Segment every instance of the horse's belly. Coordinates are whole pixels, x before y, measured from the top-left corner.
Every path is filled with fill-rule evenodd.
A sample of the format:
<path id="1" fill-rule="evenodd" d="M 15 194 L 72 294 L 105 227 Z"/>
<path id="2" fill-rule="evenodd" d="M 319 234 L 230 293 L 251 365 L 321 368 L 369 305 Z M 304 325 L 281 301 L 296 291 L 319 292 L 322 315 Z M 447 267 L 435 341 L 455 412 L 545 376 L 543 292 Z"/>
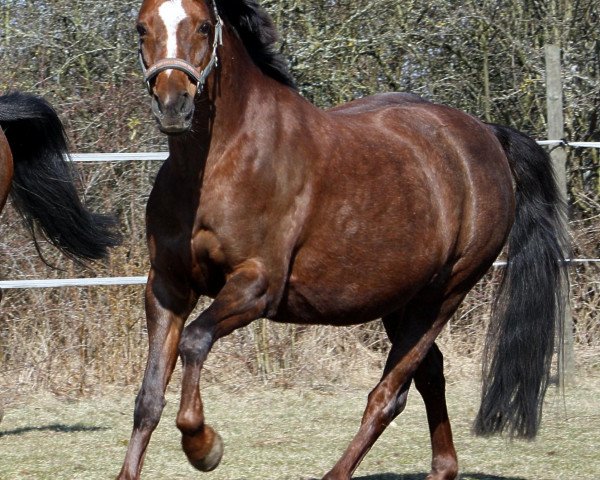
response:
<path id="1" fill-rule="evenodd" d="M 302 275 L 292 272 L 286 292 L 274 320 L 295 323 L 345 325 L 362 323 L 379 318 L 387 314 L 398 310 L 429 282 L 434 274 L 434 268 L 424 268 L 418 272 L 411 268 L 392 268 L 388 265 L 372 270 L 367 266 L 352 272 L 340 266 L 325 270 L 315 270 L 308 274 Z"/>
<path id="2" fill-rule="evenodd" d="M 363 323 L 373 320 L 400 308 L 402 304 L 402 295 L 380 303 L 369 301 L 369 295 L 366 291 L 358 293 L 353 301 L 346 301 L 336 292 L 321 291 L 318 295 L 313 295 L 314 292 L 306 292 L 290 291 L 286 296 L 273 320 L 288 323 L 311 324 L 346 325 Z"/>

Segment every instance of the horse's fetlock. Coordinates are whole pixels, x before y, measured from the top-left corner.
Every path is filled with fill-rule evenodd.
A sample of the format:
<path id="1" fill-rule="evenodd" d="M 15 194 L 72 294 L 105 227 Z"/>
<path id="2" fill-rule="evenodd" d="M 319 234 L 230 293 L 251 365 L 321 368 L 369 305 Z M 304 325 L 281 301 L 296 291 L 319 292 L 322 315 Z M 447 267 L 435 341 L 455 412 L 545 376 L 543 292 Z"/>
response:
<path id="1" fill-rule="evenodd" d="M 435 457 L 432 463 L 432 470 L 426 480 L 454 480 L 458 475 L 458 464 L 455 456 L 447 455 Z"/>
<path id="2" fill-rule="evenodd" d="M 195 436 L 202 432 L 204 428 L 204 422 L 201 417 L 194 413 L 188 414 L 178 414 L 176 421 L 176 425 L 182 434 L 186 435 Z"/>

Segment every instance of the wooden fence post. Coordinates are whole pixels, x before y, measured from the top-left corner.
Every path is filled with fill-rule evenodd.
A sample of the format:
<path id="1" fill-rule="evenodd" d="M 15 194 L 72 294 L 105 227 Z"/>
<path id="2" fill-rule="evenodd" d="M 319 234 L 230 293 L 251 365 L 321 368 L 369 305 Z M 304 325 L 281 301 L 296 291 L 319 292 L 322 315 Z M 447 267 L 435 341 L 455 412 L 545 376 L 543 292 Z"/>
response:
<path id="1" fill-rule="evenodd" d="M 547 135 L 550 140 L 562 140 L 564 136 L 563 97 L 562 85 L 560 49 L 558 45 L 546 44 L 545 49 L 547 105 Z M 563 333 L 564 355 L 559 356 L 558 380 L 561 387 L 572 382 L 574 375 L 574 340 L 572 312 L 569 304 L 567 304 L 565 314 L 565 328 Z M 567 205 L 567 186 L 566 163 L 567 155 L 563 145 L 551 148 L 551 156 L 562 199 Z"/>

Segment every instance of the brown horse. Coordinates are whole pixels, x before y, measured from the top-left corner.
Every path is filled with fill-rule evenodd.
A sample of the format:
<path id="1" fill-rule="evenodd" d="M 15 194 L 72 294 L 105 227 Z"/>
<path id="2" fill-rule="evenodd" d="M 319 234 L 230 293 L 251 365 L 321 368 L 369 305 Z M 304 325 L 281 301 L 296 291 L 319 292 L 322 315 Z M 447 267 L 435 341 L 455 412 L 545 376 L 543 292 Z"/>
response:
<path id="1" fill-rule="evenodd" d="M 35 241 L 35 225 L 39 226 L 46 239 L 68 256 L 76 260 L 93 260 L 106 257 L 108 249 L 120 243 L 120 236 L 115 230 L 116 222 L 113 217 L 92 213 L 84 207 L 75 188 L 69 163 L 64 159 L 68 153 L 67 138 L 57 113 L 45 100 L 32 95 L 15 92 L 0 97 L 0 211 L 10 193 L 14 205 L 23 217 Z"/>
<path id="2" fill-rule="evenodd" d="M 492 325 L 489 372 L 476 428 L 480 434 L 506 430 L 517 436 L 533 437 L 538 427 L 553 346 L 554 326 L 564 299 L 559 295 L 563 269 L 560 202 L 547 155 L 529 138 L 509 128 L 484 124 L 465 113 L 409 95 L 385 94 L 362 99 L 323 112 L 298 95 L 284 62 L 273 46 L 276 36 L 271 19 L 254 0 L 144 0 L 139 14 L 140 56 L 159 129 L 168 134 L 170 155 L 158 175 L 147 206 L 147 235 L 151 265 L 145 297 L 149 338 L 149 354 L 143 382 L 136 401 L 132 436 L 119 479 L 139 478 L 148 441 L 162 414 L 165 389 L 180 354 L 183 366 L 181 403 L 176 421 L 189 462 L 204 472 L 216 468 L 224 451 L 221 438 L 205 421 L 199 385 L 202 366 L 214 342 L 259 318 L 306 324 L 351 325 L 382 318 L 392 346 L 380 383 L 371 391 L 358 433 L 325 479 L 347 480 L 387 425 L 403 410 L 412 380 L 423 398 L 428 417 L 433 455 L 430 479 L 454 479 L 458 468 L 446 407 L 442 356 L 434 341 L 465 296 L 489 268 L 507 241 L 510 258 Z M 184 324 L 201 294 L 214 297 L 213 303 L 184 329 Z"/>

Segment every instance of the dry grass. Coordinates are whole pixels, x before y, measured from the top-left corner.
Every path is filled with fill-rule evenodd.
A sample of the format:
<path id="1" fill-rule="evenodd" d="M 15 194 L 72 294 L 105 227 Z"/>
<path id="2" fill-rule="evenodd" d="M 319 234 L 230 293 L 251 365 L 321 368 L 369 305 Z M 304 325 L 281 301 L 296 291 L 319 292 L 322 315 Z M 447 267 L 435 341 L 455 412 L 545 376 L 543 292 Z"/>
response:
<path id="1" fill-rule="evenodd" d="M 275 388 L 224 382 L 204 388 L 207 417 L 223 436 L 227 445 L 223 464 L 211 474 L 199 474 L 188 465 L 179 446 L 179 434 L 173 423 L 179 398 L 173 387 L 170 391 L 163 419 L 152 439 L 144 468 L 144 479 L 274 480 L 319 478 L 332 466 L 356 430 L 369 388 L 365 386 L 350 385 L 325 392 L 307 388 Z M 0 479 L 104 479 L 114 477 L 120 467 L 130 432 L 133 392 L 111 389 L 98 396 L 77 400 L 45 394 L 23 398 L 6 409 L 5 418 L 0 428 Z M 464 480 L 554 480 L 563 479 L 596 480 L 600 471 L 600 457 L 596 454 L 600 440 L 600 377 L 580 379 L 577 386 L 567 390 L 564 402 L 553 390 L 548 396 L 541 435 L 536 442 L 511 442 L 501 439 L 483 439 L 470 436 L 470 426 L 477 404 L 477 383 L 465 376 L 449 381 L 448 402 Z M 424 410 L 417 394 L 412 392 L 406 411 L 388 429 L 364 461 L 355 478 L 365 480 L 423 480 L 428 469 L 430 452 Z"/>
<path id="2" fill-rule="evenodd" d="M 42 391 L 71 396 L 95 394 L 107 385 L 137 387 L 145 364 L 147 340 L 142 302 L 143 286 L 82 289 L 69 288 L 39 291 L 10 290 L 5 292 L 0 330 L 0 396 L 9 402 L 20 395 Z M 234 333 L 218 343 L 210 357 L 204 378 L 210 383 L 223 381 L 265 383 L 281 387 L 299 386 L 313 388 L 349 385 L 356 379 L 381 372 L 388 346 L 381 324 L 376 322 L 361 326 L 338 328 L 321 326 L 307 327 L 274 324 L 260 319 L 250 326 Z M 458 360 L 450 364 L 447 371 L 451 375 L 462 375 L 479 365 L 490 300 L 490 284 L 495 279 L 491 276 L 472 292 L 467 302 L 441 335 L 439 341 L 447 355 Z M 596 372 L 600 369 L 600 327 L 597 320 L 600 280 L 578 268 L 574 283 L 585 295 L 574 310 L 576 320 L 575 343 L 577 368 L 581 373 Z"/>
<path id="3" fill-rule="evenodd" d="M 51 290 L 7 290 L 4 295 L 0 333 L 0 396 L 9 402 L 19 395 L 42 391 L 71 396 L 95 394 L 106 385 L 138 387 L 144 366 L 147 348 L 147 337 L 142 303 L 143 286 L 123 287 L 67 288 Z M 299 386 L 313 388 L 346 385 L 369 374 L 379 375 L 389 347 L 380 322 L 344 328 L 319 326 L 307 327 L 274 324 L 265 320 L 259 320 L 250 326 L 234 333 L 218 343 L 210 357 L 204 378 L 210 383 L 229 379 L 242 383 L 252 382 L 284 387 Z M 463 375 L 479 364 L 493 287 L 497 274 L 492 274 L 474 289 L 459 312 L 442 333 L 439 342 L 445 353 L 459 361 L 450 364 L 447 371 L 452 375 Z M 600 297 L 600 282 L 596 266 L 581 267 L 573 270 L 573 285 L 579 295 L 574 305 L 575 329 L 575 357 L 578 371 L 586 373 L 600 371 L 600 325 L 597 321 Z"/>

